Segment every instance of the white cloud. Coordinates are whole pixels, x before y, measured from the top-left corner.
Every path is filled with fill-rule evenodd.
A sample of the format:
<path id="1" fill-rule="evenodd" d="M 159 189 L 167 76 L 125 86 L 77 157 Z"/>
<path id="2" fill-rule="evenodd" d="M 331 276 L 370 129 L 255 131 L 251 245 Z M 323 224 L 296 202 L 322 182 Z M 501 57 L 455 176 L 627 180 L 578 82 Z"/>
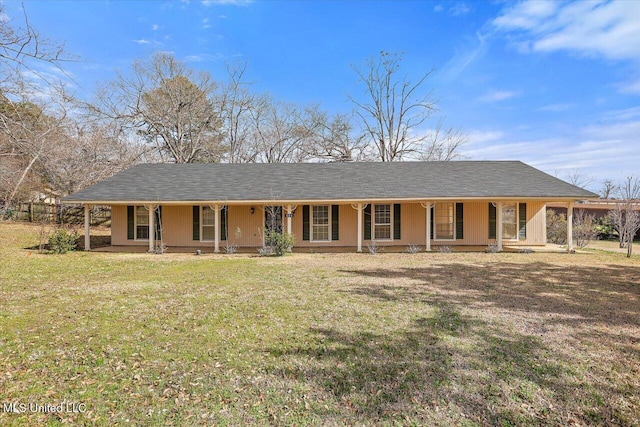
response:
<path id="1" fill-rule="evenodd" d="M 515 32 L 518 40 L 517 44 L 522 51 L 536 51 L 549 52 L 563 50 L 589 56 L 601 57 L 609 59 L 640 59 L 640 35 L 640 8 L 637 2 L 616 0 L 610 1 L 596 0 L 564 3 L 553 1 L 526 1 L 506 8 L 492 23 L 497 29 L 509 32 Z"/>
<path id="2" fill-rule="evenodd" d="M 152 43 L 148 40 L 144 39 L 138 39 L 136 40 L 131 40 L 135 43 L 143 45 Z"/>
<path id="3" fill-rule="evenodd" d="M 477 40 L 477 44 L 471 49 L 456 52 L 452 59 L 445 64 L 440 75 L 443 80 L 451 81 L 458 77 L 468 66 L 481 57 L 486 51 L 486 42 L 484 37 L 480 33 L 476 33 Z"/>
<path id="4" fill-rule="evenodd" d="M 161 28 L 161 26 L 157 24 L 153 24 L 151 28 L 153 32 L 154 31 L 157 31 L 163 28 L 162 26 Z"/>
<path id="5" fill-rule="evenodd" d="M 479 98 L 480 101 L 485 102 L 498 102 L 510 99 L 519 96 L 521 92 L 501 90 L 497 90 L 495 91 L 491 91 Z"/>
<path id="6" fill-rule="evenodd" d="M 207 7 L 215 5 L 229 5 L 242 6 L 246 6 L 252 3 L 254 1 L 252 0 L 202 0 L 201 3 L 205 6 Z"/>
<path id="7" fill-rule="evenodd" d="M 439 12 L 443 11 L 444 8 L 443 7 L 441 4 L 436 4 L 438 5 L 434 6 L 433 11 L 435 12 Z"/>
<path id="8" fill-rule="evenodd" d="M 10 21 L 10 19 L 8 15 L 2 12 L 0 12 L 0 23 L 6 23 Z"/>
<path id="9" fill-rule="evenodd" d="M 468 132 L 470 140 L 461 153 L 471 159 L 482 160 L 520 160 L 553 175 L 565 178 L 578 168 L 585 178 L 593 179 L 595 191 L 602 180 L 621 181 L 626 175 L 640 175 L 640 152 L 637 148 L 637 137 L 640 133 L 640 106 L 629 109 L 609 112 L 604 115 L 600 123 L 576 129 L 571 135 L 533 139 L 523 139 L 508 131 L 494 130 L 477 130 Z"/>
<path id="10" fill-rule="evenodd" d="M 204 54 L 198 54 L 188 55 L 184 57 L 184 62 L 197 62 L 218 61 L 224 59 L 224 55 L 220 53 L 214 54 L 202 53 Z"/>
<path id="11" fill-rule="evenodd" d="M 471 11 L 471 7 L 464 3 L 459 2 L 454 5 L 450 8 L 449 9 L 448 13 L 453 16 L 463 15 L 468 13 Z"/>
<path id="12" fill-rule="evenodd" d="M 575 104 L 567 103 L 558 103 L 556 104 L 549 104 L 541 107 L 536 110 L 538 111 L 559 112 L 566 111 L 571 109 L 575 107 Z"/>
<path id="13" fill-rule="evenodd" d="M 634 95 L 640 95 L 640 79 L 633 81 L 628 81 L 623 83 L 619 83 L 616 85 L 620 93 Z"/>

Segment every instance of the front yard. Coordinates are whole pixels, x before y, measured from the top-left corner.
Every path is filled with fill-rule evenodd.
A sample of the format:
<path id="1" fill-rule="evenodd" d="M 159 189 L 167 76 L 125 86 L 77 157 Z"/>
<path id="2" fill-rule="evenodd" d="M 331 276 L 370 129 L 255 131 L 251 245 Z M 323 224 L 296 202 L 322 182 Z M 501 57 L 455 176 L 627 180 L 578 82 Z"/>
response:
<path id="1" fill-rule="evenodd" d="M 0 409 L 0 424 L 56 424 L 65 422 L 105 425 L 375 424 L 430 425 L 640 425 L 640 257 L 626 258 L 622 254 L 593 251 L 586 254 L 486 254 L 482 253 L 424 254 L 295 254 L 280 258 L 230 255 L 76 253 L 49 256 L 28 248 L 38 243 L 38 227 L 0 222 Z M 32 411 L 28 405 L 57 405 L 63 401 L 70 410 L 61 413 Z M 19 412 L 8 412 L 10 402 Z"/>

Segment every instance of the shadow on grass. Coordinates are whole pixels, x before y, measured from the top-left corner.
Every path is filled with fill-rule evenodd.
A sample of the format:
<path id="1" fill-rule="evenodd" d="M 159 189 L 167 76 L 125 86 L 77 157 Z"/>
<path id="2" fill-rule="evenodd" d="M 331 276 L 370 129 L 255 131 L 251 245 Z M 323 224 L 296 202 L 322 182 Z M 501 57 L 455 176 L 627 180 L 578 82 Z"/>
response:
<path id="1" fill-rule="evenodd" d="M 357 284 L 342 291 L 390 303 L 385 309 L 401 309 L 407 304 L 424 304 L 435 308 L 434 316 L 419 318 L 391 333 L 353 330 L 353 325 L 309 329 L 313 338 L 303 346 L 285 349 L 272 348 L 268 351 L 280 362 L 272 373 L 301 385 L 311 386 L 316 400 L 333 402 L 330 412 L 341 420 L 370 423 L 391 422 L 427 424 L 532 425 L 607 424 L 622 425 L 634 423 L 633 406 L 621 404 L 629 393 L 630 382 L 619 377 L 609 383 L 606 377 L 608 366 L 585 367 L 559 349 L 558 344 L 542 334 L 509 326 L 509 316 L 516 316 L 517 309 L 529 313 L 542 323 L 564 322 L 570 328 L 593 322 L 614 326 L 638 327 L 640 321 L 639 286 L 640 269 L 616 266 L 563 268 L 543 263 L 526 264 L 504 263 L 484 266 L 456 263 L 414 268 L 347 270 Z M 604 346 L 611 341 L 630 357 L 637 355 L 637 343 L 623 344 L 625 338 L 612 336 L 597 344 Z M 499 312 L 502 317 L 492 321 L 470 314 L 469 305 L 486 312 Z M 371 285 L 362 285 L 363 277 L 372 278 Z M 570 330 L 579 339 L 579 328 Z"/>
<path id="2" fill-rule="evenodd" d="M 580 266 L 565 268 L 550 264 L 537 262 L 529 264 L 506 263 L 479 265 L 473 265 L 464 263 L 436 264 L 425 267 L 342 271 L 354 276 L 386 279 L 386 284 L 361 285 L 346 291 L 386 301 L 420 301 L 430 303 L 440 302 L 467 305 L 482 304 L 504 309 L 513 309 L 539 313 L 556 314 L 557 321 L 576 322 L 601 322 L 611 325 L 623 325 L 640 326 L 640 267 L 611 265 L 603 268 Z"/>

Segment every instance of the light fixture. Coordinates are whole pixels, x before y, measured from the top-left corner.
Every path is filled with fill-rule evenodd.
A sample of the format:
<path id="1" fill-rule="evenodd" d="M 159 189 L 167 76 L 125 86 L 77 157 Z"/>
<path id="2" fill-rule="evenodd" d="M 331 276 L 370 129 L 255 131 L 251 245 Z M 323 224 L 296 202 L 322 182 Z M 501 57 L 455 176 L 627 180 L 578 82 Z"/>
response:
<path id="1" fill-rule="evenodd" d="M 251 207 L 250 209 L 250 213 L 253 215 L 255 211 L 254 207 Z"/>

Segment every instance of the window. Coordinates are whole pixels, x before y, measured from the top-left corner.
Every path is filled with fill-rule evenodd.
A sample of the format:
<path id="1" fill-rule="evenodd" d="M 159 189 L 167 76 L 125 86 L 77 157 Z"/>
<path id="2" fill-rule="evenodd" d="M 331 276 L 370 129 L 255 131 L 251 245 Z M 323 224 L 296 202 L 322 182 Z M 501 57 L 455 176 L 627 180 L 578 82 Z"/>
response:
<path id="1" fill-rule="evenodd" d="M 391 226 L 392 222 L 391 205 L 387 204 L 382 205 L 374 205 L 374 240 L 391 240 Z"/>
<path id="2" fill-rule="evenodd" d="M 211 241 L 215 240 L 215 213 L 214 209 L 208 206 L 201 206 L 201 241 Z"/>
<path id="3" fill-rule="evenodd" d="M 518 231 L 517 224 L 518 226 L 517 203 L 503 203 L 502 208 L 502 228 L 503 234 L 502 238 L 506 240 L 514 240 L 518 238 Z"/>
<path id="4" fill-rule="evenodd" d="M 454 203 L 436 203 L 435 206 L 434 216 L 435 228 L 435 239 L 444 240 L 454 240 L 455 218 L 455 207 Z"/>
<path id="5" fill-rule="evenodd" d="M 312 233 L 311 240 L 316 241 L 329 241 L 330 231 L 330 213 L 328 205 L 324 205 L 320 206 L 312 206 Z"/>
<path id="6" fill-rule="evenodd" d="M 135 239 L 140 240 L 149 240 L 149 211 L 143 206 L 135 206 L 135 222 L 136 220 L 135 226 L 136 234 Z"/>

